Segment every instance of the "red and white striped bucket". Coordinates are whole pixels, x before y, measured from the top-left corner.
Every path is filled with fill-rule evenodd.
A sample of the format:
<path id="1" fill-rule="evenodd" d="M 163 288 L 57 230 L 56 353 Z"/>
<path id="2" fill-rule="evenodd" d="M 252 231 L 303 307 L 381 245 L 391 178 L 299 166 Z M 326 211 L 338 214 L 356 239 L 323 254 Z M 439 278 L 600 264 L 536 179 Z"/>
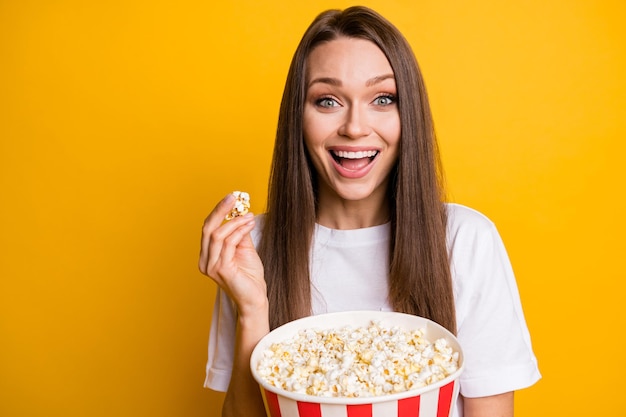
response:
<path id="1" fill-rule="evenodd" d="M 463 356 L 459 343 L 451 333 L 441 326 L 425 318 L 400 313 L 372 311 L 332 313 L 303 318 L 286 324 L 276 329 L 262 339 L 254 350 L 251 359 L 251 370 L 254 377 L 260 385 L 268 417 L 451 417 L 459 392 L 459 384 L 458 379 L 463 369 Z M 296 335 L 299 330 L 307 328 L 323 329 L 343 327 L 347 325 L 358 326 L 368 326 L 373 319 L 385 326 L 400 326 L 406 329 L 425 329 L 425 337 L 432 341 L 442 337 L 446 339 L 451 347 L 459 353 L 459 369 L 454 373 L 443 380 L 422 388 L 393 394 L 372 397 L 350 398 L 333 397 L 329 398 L 295 393 L 277 388 L 265 382 L 257 373 L 256 366 L 264 350 L 273 343 L 284 341 Z"/>
<path id="2" fill-rule="evenodd" d="M 358 404 L 334 404 L 297 401 L 275 393 L 262 388 L 267 415 L 271 417 L 447 417 L 451 416 L 452 408 L 458 394 L 458 382 L 450 381 L 445 385 L 415 396 L 393 400 L 387 399 L 381 402 Z M 369 400 L 375 400 L 375 396 Z"/>

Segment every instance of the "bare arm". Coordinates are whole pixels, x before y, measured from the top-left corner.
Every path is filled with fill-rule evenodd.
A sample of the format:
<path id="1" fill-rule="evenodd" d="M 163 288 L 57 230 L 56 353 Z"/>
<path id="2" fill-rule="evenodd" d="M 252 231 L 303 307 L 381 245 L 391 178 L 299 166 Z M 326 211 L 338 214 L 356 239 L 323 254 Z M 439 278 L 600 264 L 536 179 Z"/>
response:
<path id="1" fill-rule="evenodd" d="M 250 237 L 250 232 L 254 227 L 254 217 L 250 214 L 224 222 L 224 217 L 234 205 L 234 197 L 228 196 L 218 204 L 205 221 L 203 229 L 199 267 L 201 271 L 215 281 L 237 305 L 238 318 L 233 367 L 231 379 L 222 410 L 223 417 L 265 417 L 264 407 L 259 387 L 252 377 L 249 362 L 252 351 L 260 339 L 269 332 L 268 304 L 263 266 Z"/>
<path id="2" fill-rule="evenodd" d="M 505 393 L 492 396 L 472 398 L 464 397 L 463 401 L 464 407 L 464 417 L 513 417 L 514 413 L 514 393 L 512 392 Z"/>
<path id="3" fill-rule="evenodd" d="M 269 332 L 267 309 L 264 313 L 260 311 L 255 317 L 239 318 L 236 338 L 235 357 L 231 379 L 222 410 L 222 417 L 265 417 L 266 415 L 259 386 L 252 376 L 249 362 L 252 351 L 260 339 Z"/>

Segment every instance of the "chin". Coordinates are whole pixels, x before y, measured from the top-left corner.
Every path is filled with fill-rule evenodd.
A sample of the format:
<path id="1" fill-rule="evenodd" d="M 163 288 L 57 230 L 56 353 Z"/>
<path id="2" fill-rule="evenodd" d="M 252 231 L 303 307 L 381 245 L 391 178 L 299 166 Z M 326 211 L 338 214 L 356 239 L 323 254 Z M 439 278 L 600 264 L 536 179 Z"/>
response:
<path id="1" fill-rule="evenodd" d="M 335 190 L 336 194 L 343 200 L 358 202 L 356 201 L 364 201 L 374 197 L 377 193 L 376 188 L 369 186 L 360 186 L 358 187 L 344 187 Z"/>

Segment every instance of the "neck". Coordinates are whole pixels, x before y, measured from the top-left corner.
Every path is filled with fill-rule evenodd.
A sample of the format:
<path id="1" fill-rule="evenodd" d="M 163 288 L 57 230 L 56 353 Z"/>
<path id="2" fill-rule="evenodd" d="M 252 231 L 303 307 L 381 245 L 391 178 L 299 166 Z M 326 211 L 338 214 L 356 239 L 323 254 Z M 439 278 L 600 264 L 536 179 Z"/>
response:
<path id="1" fill-rule="evenodd" d="M 388 202 L 386 198 L 370 198 L 366 200 L 352 201 L 339 198 L 336 195 L 334 199 L 326 195 L 320 193 L 318 204 L 317 221 L 320 225 L 333 229 L 346 230 L 363 228 L 375 226 L 387 223 L 390 219 L 390 210 Z"/>

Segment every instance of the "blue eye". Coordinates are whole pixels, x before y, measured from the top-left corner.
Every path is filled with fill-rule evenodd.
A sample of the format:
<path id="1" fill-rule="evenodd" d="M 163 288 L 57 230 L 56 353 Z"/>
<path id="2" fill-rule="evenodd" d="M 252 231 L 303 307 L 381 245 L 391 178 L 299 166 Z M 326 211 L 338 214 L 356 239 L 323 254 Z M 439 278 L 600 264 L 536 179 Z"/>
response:
<path id="1" fill-rule="evenodd" d="M 388 106 L 394 104 L 396 100 L 394 96 L 392 95 L 381 95 L 374 100 L 374 104 L 382 106 Z"/>
<path id="2" fill-rule="evenodd" d="M 316 102 L 317 105 L 324 108 L 330 108 L 338 106 L 338 105 L 337 101 L 329 97 L 323 97 L 325 98 L 318 99 Z"/>

